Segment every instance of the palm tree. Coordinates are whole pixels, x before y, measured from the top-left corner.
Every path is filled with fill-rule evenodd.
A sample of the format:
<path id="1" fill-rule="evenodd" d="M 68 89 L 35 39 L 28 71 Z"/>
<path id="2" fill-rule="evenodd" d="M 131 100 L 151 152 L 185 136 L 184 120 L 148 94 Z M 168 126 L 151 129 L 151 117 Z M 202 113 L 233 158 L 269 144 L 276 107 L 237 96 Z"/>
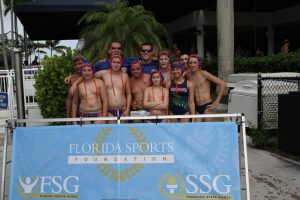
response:
<path id="1" fill-rule="evenodd" d="M 218 51 L 218 76 L 222 79 L 226 81 L 228 80 L 228 75 L 232 74 L 234 71 L 234 11 L 233 7 L 234 3 L 233 0 L 217 0 L 217 19 Z"/>
<path id="2" fill-rule="evenodd" d="M 31 54 L 38 55 L 39 59 L 40 62 L 40 54 L 47 54 L 47 52 L 41 49 L 46 48 L 44 43 L 39 42 L 35 42 L 30 40 L 28 42 L 27 40 L 28 54 L 29 55 L 33 55 Z"/>
<path id="3" fill-rule="evenodd" d="M 3 0 L 3 2 L 5 6 L 5 15 L 10 11 L 11 7 L 11 0 Z M 13 0 L 13 4 L 15 4 L 12 6 L 27 2 L 29 2 L 32 0 Z"/>
<path id="4" fill-rule="evenodd" d="M 59 53 L 60 53 L 64 52 L 62 51 L 68 48 L 67 47 L 62 45 L 58 45 L 60 42 L 60 40 L 47 40 L 45 43 L 45 48 L 46 48 L 50 49 L 50 54 L 52 58 L 53 51 L 55 51 Z"/>
<path id="5" fill-rule="evenodd" d="M 34 55 L 38 54 L 38 55 L 42 54 L 46 54 L 48 53 L 41 49 L 47 48 L 46 44 L 41 42 L 33 41 L 27 38 L 27 45 L 26 43 L 28 50 L 28 54 L 30 55 L 34 54 Z M 17 34 L 17 37 L 16 37 L 14 42 L 16 46 L 21 48 L 23 51 L 25 48 L 25 40 L 23 36 L 19 34 Z M 9 39 L 7 41 L 8 46 L 12 46 L 12 41 L 13 40 Z M 26 57 L 25 59 L 27 59 Z"/>
<path id="6" fill-rule="evenodd" d="M 103 3 L 99 4 L 100 8 L 106 12 L 95 11 L 86 13 L 78 23 L 80 25 L 85 25 L 80 35 L 81 39 L 83 39 L 84 43 L 82 51 L 89 60 L 93 61 L 107 56 L 107 50 L 109 47 L 111 42 L 115 40 L 120 41 L 123 45 L 123 54 L 126 56 L 136 56 L 141 43 L 146 42 L 150 42 L 159 49 L 165 46 L 162 40 L 162 37 L 167 37 L 167 32 L 164 26 L 158 23 L 153 15 L 150 11 L 146 11 L 143 6 L 139 5 L 132 7 L 128 7 L 127 1 L 118 0 L 116 4 Z"/>

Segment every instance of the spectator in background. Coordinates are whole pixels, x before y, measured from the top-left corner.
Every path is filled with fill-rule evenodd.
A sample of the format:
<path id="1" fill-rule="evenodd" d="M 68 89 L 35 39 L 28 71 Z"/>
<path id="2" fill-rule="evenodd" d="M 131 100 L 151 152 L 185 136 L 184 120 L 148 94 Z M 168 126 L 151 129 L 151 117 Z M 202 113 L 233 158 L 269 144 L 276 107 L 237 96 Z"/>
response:
<path id="1" fill-rule="evenodd" d="M 238 59 L 244 57 L 245 57 L 245 51 L 244 53 L 241 46 L 238 46 L 238 49 L 235 51 L 234 56 L 237 60 Z"/>
<path id="2" fill-rule="evenodd" d="M 281 53 L 285 53 L 283 54 L 289 53 L 289 46 L 290 44 L 288 39 L 285 39 L 283 42 L 282 46 L 281 47 Z"/>
<path id="3" fill-rule="evenodd" d="M 190 49 L 190 55 L 193 54 L 198 54 L 198 52 L 196 48 L 195 48 L 193 44 Z"/>
<path id="4" fill-rule="evenodd" d="M 23 63 L 23 69 L 30 69 L 31 67 L 26 59 Z M 24 74 L 31 74 L 30 70 L 25 70 Z M 30 78 L 29 76 L 28 78 Z"/>
<path id="5" fill-rule="evenodd" d="M 175 52 L 178 48 L 178 46 L 176 42 L 173 42 L 172 45 L 172 54 L 175 54 Z"/>
<path id="6" fill-rule="evenodd" d="M 172 52 L 169 56 L 170 60 L 170 62 L 177 61 L 179 60 L 179 56 L 181 55 L 181 51 L 178 46 L 177 43 L 173 42 L 172 45 Z"/>
<path id="7" fill-rule="evenodd" d="M 264 56 L 264 52 L 258 47 L 255 54 L 257 56 L 255 57 L 260 57 Z"/>
<path id="8" fill-rule="evenodd" d="M 32 62 L 31 65 L 40 65 L 40 63 L 38 61 L 38 56 L 35 56 L 35 58 Z"/>
<path id="9" fill-rule="evenodd" d="M 205 58 L 209 61 L 211 61 L 212 57 L 211 53 L 208 49 L 205 55 Z"/>
<path id="10" fill-rule="evenodd" d="M 25 69 L 30 67 L 29 66 L 28 60 L 25 60 L 23 64 L 24 64 L 24 67 Z"/>
<path id="11" fill-rule="evenodd" d="M 178 47 L 174 52 L 175 53 L 170 56 L 170 60 L 171 62 L 178 61 L 180 59 L 181 51 Z"/>

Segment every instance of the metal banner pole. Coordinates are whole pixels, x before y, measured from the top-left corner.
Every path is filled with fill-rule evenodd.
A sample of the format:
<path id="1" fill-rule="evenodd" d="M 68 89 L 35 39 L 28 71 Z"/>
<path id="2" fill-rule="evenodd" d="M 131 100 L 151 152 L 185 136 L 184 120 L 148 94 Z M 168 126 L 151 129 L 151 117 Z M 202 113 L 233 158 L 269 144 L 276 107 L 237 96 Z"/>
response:
<path id="1" fill-rule="evenodd" d="M 24 102 L 24 98 L 23 79 L 23 74 L 21 62 L 21 50 L 17 48 L 14 48 L 13 51 L 13 56 L 15 63 L 14 61 L 15 67 L 14 65 L 15 72 L 16 90 L 17 108 L 18 119 L 25 119 L 25 113 Z M 26 126 L 23 124 L 19 125 L 22 126 Z"/>
<path id="2" fill-rule="evenodd" d="M 243 142 L 244 152 L 245 168 L 245 174 L 246 184 L 246 188 L 247 200 L 250 200 L 250 188 L 249 179 L 248 162 L 247 148 L 246 137 L 246 128 L 245 121 L 245 117 L 243 114 L 242 119 L 242 132 Z"/>
<path id="3" fill-rule="evenodd" d="M 1 200 L 4 200 L 5 192 L 5 178 L 6 172 L 7 156 L 7 148 L 8 132 L 8 122 L 6 122 L 5 133 L 4 137 L 3 154 L 2 172 L 2 177 L 1 184 L 2 182 L 1 189 Z"/>
<path id="4" fill-rule="evenodd" d="M 18 119 L 17 118 L 16 123 L 33 123 L 52 122 L 70 122 L 75 121 L 79 122 L 99 120 L 114 120 L 119 121 L 126 120 L 145 119 L 174 119 L 181 118 L 185 119 L 194 118 L 215 118 L 234 117 L 239 117 L 242 115 L 239 113 L 234 113 L 232 114 L 211 114 L 191 115 L 174 115 L 148 116 L 142 116 L 138 117 L 136 116 L 108 117 L 104 117 L 84 118 L 58 118 L 38 119 Z"/>
<path id="5" fill-rule="evenodd" d="M 8 70 L 8 93 L 9 107 L 10 119 L 13 119 L 14 117 L 14 90 L 13 75 L 12 70 Z"/>

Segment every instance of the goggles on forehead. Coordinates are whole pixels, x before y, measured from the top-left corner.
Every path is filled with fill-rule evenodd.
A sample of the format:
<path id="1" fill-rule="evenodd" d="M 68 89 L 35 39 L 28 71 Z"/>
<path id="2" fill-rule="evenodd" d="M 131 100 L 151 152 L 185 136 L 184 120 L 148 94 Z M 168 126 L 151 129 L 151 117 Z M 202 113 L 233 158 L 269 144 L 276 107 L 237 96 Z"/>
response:
<path id="1" fill-rule="evenodd" d="M 92 69 L 93 73 L 95 73 L 94 66 L 93 68 L 92 64 L 86 63 L 84 64 L 80 67 L 80 73 L 82 76 L 82 71 L 84 68 L 88 68 Z"/>

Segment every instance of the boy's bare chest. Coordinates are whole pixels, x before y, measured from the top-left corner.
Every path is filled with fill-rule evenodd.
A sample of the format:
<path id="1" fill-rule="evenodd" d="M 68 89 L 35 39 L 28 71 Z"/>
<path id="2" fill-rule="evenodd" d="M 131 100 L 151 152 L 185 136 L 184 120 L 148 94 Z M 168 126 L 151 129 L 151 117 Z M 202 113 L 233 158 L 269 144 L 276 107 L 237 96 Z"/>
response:
<path id="1" fill-rule="evenodd" d="M 205 85 L 207 81 L 206 80 L 203 76 L 192 76 L 191 79 L 194 84 L 196 88 L 201 87 Z"/>
<path id="2" fill-rule="evenodd" d="M 122 76 L 109 76 L 104 78 L 105 85 L 107 89 L 113 89 L 111 88 L 118 89 L 122 89 L 124 86 L 124 80 L 120 77 Z"/>
<path id="3" fill-rule="evenodd" d="M 96 86 L 93 84 L 87 83 L 89 84 L 81 84 L 79 87 L 79 92 L 80 96 L 84 96 L 88 94 L 96 95 L 97 91 L 96 90 Z"/>

